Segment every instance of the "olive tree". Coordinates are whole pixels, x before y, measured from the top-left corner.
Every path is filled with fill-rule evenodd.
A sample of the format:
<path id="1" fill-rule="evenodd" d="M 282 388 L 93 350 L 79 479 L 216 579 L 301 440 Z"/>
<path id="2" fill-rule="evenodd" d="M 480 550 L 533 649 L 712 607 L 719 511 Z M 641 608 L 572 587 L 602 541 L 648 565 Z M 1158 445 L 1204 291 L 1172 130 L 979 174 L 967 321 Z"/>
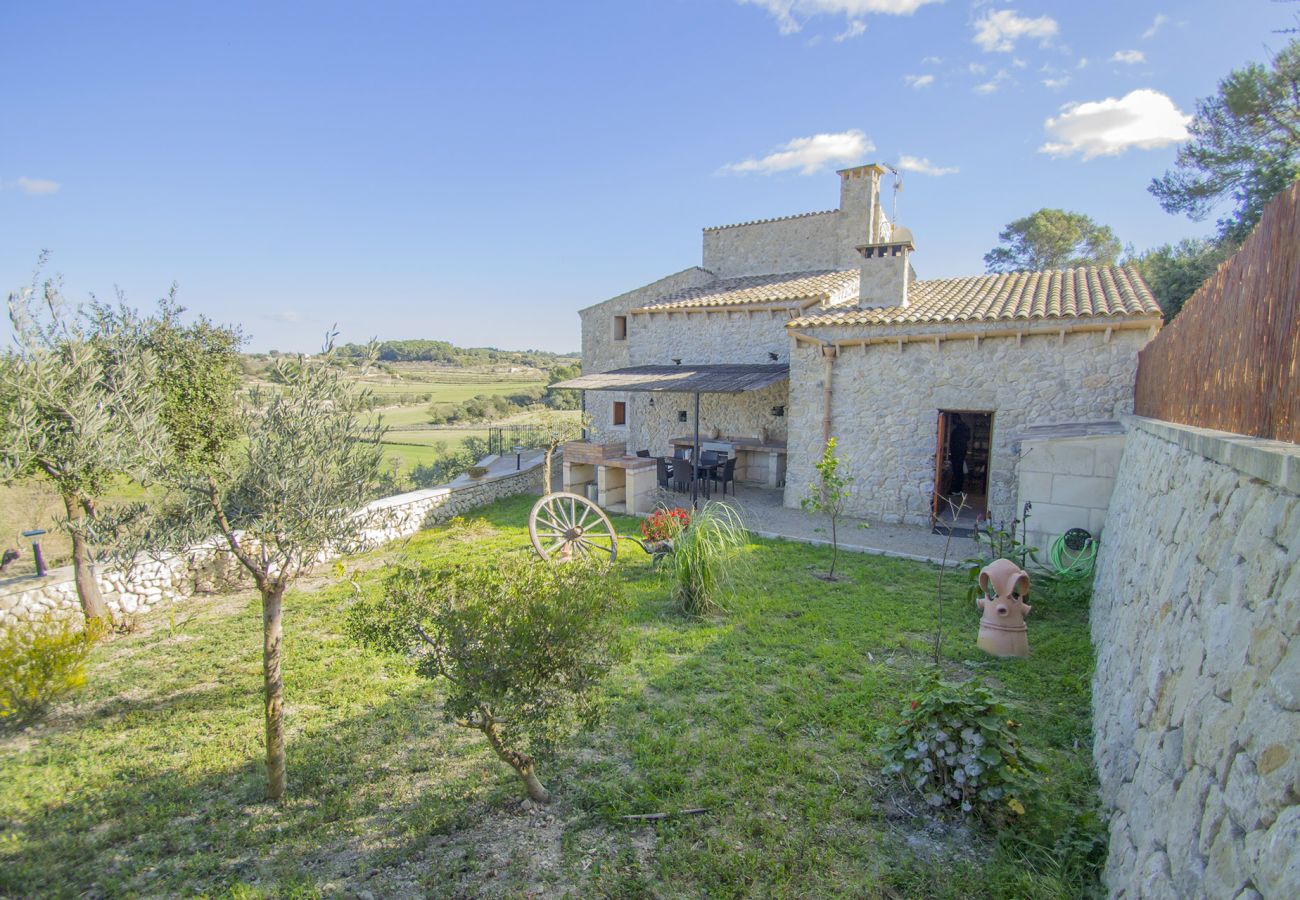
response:
<path id="1" fill-rule="evenodd" d="M 191 446 L 188 460 L 173 453 L 167 480 L 172 491 L 172 502 L 155 521 L 149 540 L 155 546 L 178 546 L 215 535 L 250 576 L 261 596 L 263 617 L 263 670 L 266 760 L 269 797 L 280 800 L 286 787 L 283 699 L 282 607 L 286 591 L 299 577 L 326 558 L 360 548 L 371 522 L 358 514 L 381 470 L 383 426 L 365 416 L 366 397 L 334 362 L 332 343 L 318 357 L 280 356 L 274 363 L 277 387 L 254 395 L 238 415 L 240 448 L 224 460 L 214 447 Z"/>
<path id="2" fill-rule="evenodd" d="M 157 370 L 155 358 L 142 341 L 139 318 L 128 308 L 113 309 L 100 304 L 71 308 L 66 304 L 58 277 L 41 280 L 39 273 L 31 286 L 8 295 L 8 312 L 15 341 L 0 365 L 0 478 L 8 481 L 31 475 L 49 480 L 63 501 L 66 517 L 61 523 L 71 538 L 75 585 L 86 621 L 109 615 L 96 575 L 94 545 L 104 530 L 99 503 L 120 476 L 146 479 L 164 454 L 165 438 L 160 423 L 161 401 L 152 384 Z"/>
<path id="3" fill-rule="evenodd" d="M 446 681 L 447 695 L 443 708 L 446 720 L 481 732 L 495 754 L 515 770 L 531 800 L 545 804 L 551 797 L 536 774 L 536 758 L 580 726 L 593 721 L 599 709 L 597 686 L 615 661 L 615 613 L 621 597 L 621 583 L 607 571 L 608 565 L 588 560 L 548 564 L 520 554 L 442 567 L 429 564 L 398 567 L 383 581 L 382 590 L 363 597 L 348 613 L 348 632 L 363 645 L 412 658 L 418 675 Z"/>
<path id="4" fill-rule="evenodd" d="M 575 417 L 571 412 L 554 409 L 547 409 L 536 416 L 534 424 L 538 432 L 543 455 L 543 495 L 552 493 L 552 466 L 555 453 L 563 443 L 580 438 L 589 421 L 584 413 Z"/>
<path id="5" fill-rule="evenodd" d="M 808 486 L 809 494 L 800 501 L 804 509 L 826 515 L 829 524 L 832 550 L 831 563 L 825 580 L 834 581 L 838 556 L 838 523 L 844 514 L 852 493 L 851 486 L 855 478 L 839 473 L 840 460 L 836 454 L 837 441 L 833 436 L 827 442 L 822 455 L 814 465 L 818 475 L 817 480 Z"/>

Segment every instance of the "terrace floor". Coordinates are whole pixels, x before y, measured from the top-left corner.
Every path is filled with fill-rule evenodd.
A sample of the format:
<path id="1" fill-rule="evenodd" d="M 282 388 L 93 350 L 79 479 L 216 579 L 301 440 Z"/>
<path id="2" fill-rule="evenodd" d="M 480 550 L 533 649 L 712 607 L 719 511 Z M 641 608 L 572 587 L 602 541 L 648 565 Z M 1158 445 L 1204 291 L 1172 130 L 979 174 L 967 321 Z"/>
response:
<path id="1" fill-rule="evenodd" d="M 738 484 L 734 497 L 729 491 L 725 499 L 738 505 L 747 527 L 759 537 L 780 538 L 818 545 L 829 545 L 829 526 L 824 516 L 812 514 L 802 509 L 783 507 L 783 491 Z M 946 537 L 922 526 L 888 524 L 846 517 L 837 526 L 840 549 L 935 563 L 940 563 L 944 556 Z M 953 536 L 946 556 L 951 563 L 977 554 L 975 542 L 969 538 Z M 670 505 L 683 503 L 683 494 L 666 493 L 663 501 Z M 712 499 L 724 499 L 715 490 Z"/>

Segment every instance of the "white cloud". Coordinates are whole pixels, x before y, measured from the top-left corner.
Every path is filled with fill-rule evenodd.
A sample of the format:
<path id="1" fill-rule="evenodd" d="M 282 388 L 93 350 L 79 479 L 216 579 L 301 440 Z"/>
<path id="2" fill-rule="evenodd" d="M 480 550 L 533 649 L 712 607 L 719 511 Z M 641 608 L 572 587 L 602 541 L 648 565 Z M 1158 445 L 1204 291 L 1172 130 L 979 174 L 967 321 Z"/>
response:
<path id="1" fill-rule="evenodd" d="M 857 37 L 864 33 L 866 29 L 866 23 L 860 20 L 853 20 L 849 24 L 845 31 L 835 36 L 833 40 L 838 43 Z"/>
<path id="2" fill-rule="evenodd" d="M 982 74 L 987 71 L 987 67 L 983 64 L 973 62 L 968 65 L 968 71 L 973 74 Z"/>
<path id="3" fill-rule="evenodd" d="M 1059 32 L 1059 24 L 1049 16 L 1030 18 L 1017 15 L 1014 10 L 1004 9 L 990 12 L 975 22 L 974 42 L 986 52 L 1012 52 L 1017 41 L 1023 38 L 1037 39 L 1043 45 L 1049 43 Z"/>
<path id="4" fill-rule="evenodd" d="M 1125 50 L 1115 52 L 1110 59 L 1111 62 L 1115 62 L 1127 64 L 1138 64 L 1146 61 L 1145 55 L 1142 51 L 1136 50 Z"/>
<path id="5" fill-rule="evenodd" d="M 938 56 L 926 56 L 921 61 L 923 65 L 940 64 L 943 62 L 943 58 Z"/>
<path id="6" fill-rule="evenodd" d="M 1056 90 L 1061 88 L 1069 84 L 1071 79 L 1069 75 L 1064 75 L 1058 78 L 1046 78 L 1042 80 L 1042 84 L 1049 89 Z"/>
<path id="7" fill-rule="evenodd" d="M 1077 64 L 1077 68 L 1082 69 L 1086 68 L 1089 63 L 1089 58 L 1085 57 L 1081 57 Z"/>
<path id="8" fill-rule="evenodd" d="M 935 176 L 941 176 L 956 173 L 960 170 L 956 167 L 942 167 L 932 164 L 928 158 L 919 158 L 905 154 L 902 154 L 895 166 L 898 170 L 903 171 Z"/>
<path id="9" fill-rule="evenodd" d="M 931 74 L 926 74 L 922 75 L 906 75 L 902 78 L 908 86 L 914 89 L 920 89 L 932 84 L 935 80 L 935 76 Z"/>
<path id="10" fill-rule="evenodd" d="M 1142 38 L 1147 39 L 1151 38 L 1159 31 L 1161 27 L 1169 21 L 1169 17 L 1161 12 L 1155 16 L 1151 25 L 1142 33 Z"/>
<path id="11" fill-rule="evenodd" d="M 875 150 L 875 146 L 862 131 L 855 129 L 837 133 L 825 133 L 793 139 L 762 158 L 752 158 L 723 166 L 721 172 L 739 174 L 757 173 L 768 174 L 796 169 L 803 175 L 815 174 L 829 164 L 844 164 L 860 162 L 865 155 Z"/>
<path id="12" fill-rule="evenodd" d="M 1151 89 L 1137 89 L 1119 99 L 1113 98 L 1063 106 L 1060 116 L 1045 120 L 1045 128 L 1051 140 L 1040 147 L 1038 151 L 1060 157 L 1081 154 L 1085 161 L 1100 156 L 1119 155 L 1131 148 L 1152 149 L 1183 141 L 1190 137 L 1186 127 L 1192 118 L 1180 111 L 1167 95 Z"/>
<path id="13" fill-rule="evenodd" d="M 1026 68 L 1028 64 L 1024 59 L 1018 58 L 1013 58 L 1011 63 L 1013 67 L 1018 68 Z"/>
<path id="14" fill-rule="evenodd" d="M 854 27 L 853 23 L 870 14 L 909 15 L 925 5 L 943 0 L 737 0 L 741 4 L 758 6 L 767 10 L 776 20 L 781 34 L 792 34 L 801 30 L 805 20 L 820 15 L 843 16 L 850 21 L 850 31 Z M 853 35 L 860 34 L 861 29 Z"/>
<path id="15" fill-rule="evenodd" d="M 62 188 L 60 183 L 49 179 L 31 178 L 23 175 L 15 180 L 7 183 L 0 182 L 0 188 L 11 188 L 33 196 L 55 194 Z"/>
<path id="16" fill-rule="evenodd" d="M 1000 89 L 1003 85 L 1011 80 L 1009 73 L 1005 70 L 999 70 L 995 76 L 990 80 L 975 86 L 974 91 L 979 94 L 986 95 L 993 93 Z"/>

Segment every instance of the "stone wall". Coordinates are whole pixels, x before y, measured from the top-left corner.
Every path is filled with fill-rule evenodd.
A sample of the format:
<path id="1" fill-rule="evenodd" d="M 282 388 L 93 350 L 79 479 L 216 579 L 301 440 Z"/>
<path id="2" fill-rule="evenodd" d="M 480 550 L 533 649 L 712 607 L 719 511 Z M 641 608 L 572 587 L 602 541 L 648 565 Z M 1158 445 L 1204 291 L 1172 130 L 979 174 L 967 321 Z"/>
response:
<path id="1" fill-rule="evenodd" d="M 833 365 L 832 435 L 837 438 L 844 472 L 856 478 L 849 514 L 889 522 L 924 524 L 929 522 L 934 478 L 938 410 L 993 412 L 989 506 L 994 518 L 1010 519 L 1015 511 L 1017 457 L 1013 439 L 1030 424 L 1113 420 L 1131 412 L 1133 383 L 1138 351 L 1150 337 L 1145 329 L 1070 333 L 1062 340 L 1058 334 L 1032 334 L 1018 338 L 959 339 L 842 347 Z M 785 504 L 793 507 L 815 475 L 814 464 L 822 452 L 824 366 L 820 348 L 803 343 L 791 353 L 788 474 Z M 947 327 L 905 330 L 870 327 L 817 328 L 817 338 L 834 339 L 933 333 L 940 339 Z M 970 325 L 969 332 L 1005 331 L 1006 324 Z"/>
<path id="2" fill-rule="evenodd" d="M 803 271 L 855 268 L 862 262 L 855 247 L 885 239 L 890 227 L 879 205 L 881 169 L 868 164 L 840 171 L 840 205 L 835 210 L 704 229 L 702 263 L 705 268 L 722 278 Z"/>
<path id="3" fill-rule="evenodd" d="M 366 547 L 374 547 L 511 495 L 523 493 L 541 493 L 542 473 L 540 462 L 522 471 L 472 480 L 464 476 L 449 485 L 407 493 L 371 502 L 360 514 L 372 523 L 363 538 Z M 233 579 L 240 574 L 237 564 L 215 542 L 190 552 L 161 559 L 140 559 L 129 572 L 101 566 L 100 583 L 107 604 L 115 618 L 143 613 L 162 604 L 188 599 L 199 589 L 220 588 L 225 575 Z M 71 567 L 54 570 L 42 579 L 26 577 L 0 581 L 0 627 L 9 627 L 32 616 L 74 614 L 80 610 Z"/>
<path id="4" fill-rule="evenodd" d="M 1123 430 L 1119 423 L 1097 423 L 1097 426 L 1043 426 L 1031 428 L 1021 436 L 1018 469 L 1018 492 L 1014 510 L 1021 516 L 1027 502 L 1033 504 L 1022 535 L 1025 542 L 1041 551 L 1040 559 L 1046 561 L 1048 551 L 1054 541 L 1072 528 L 1083 528 L 1095 537 L 1101 537 L 1125 442 Z M 1110 433 L 1087 434 L 1091 430 Z"/>
<path id="5" fill-rule="evenodd" d="M 630 350 L 641 338 L 642 317 L 629 315 L 630 311 L 676 292 L 694 287 L 701 287 L 717 279 L 713 274 L 697 267 L 685 270 L 642 287 L 581 310 L 583 369 L 584 373 L 599 373 L 630 366 Z M 627 394 L 620 392 L 585 391 L 586 410 L 592 419 L 591 436 L 595 441 L 622 441 L 626 436 L 621 432 L 611 432 L 613 402 L 627 400 Z M 627 316 L 627 337 L 623 340 L 615 340 L 615 316 Z"/>
<path id="6" fill-rule="evenodd" d="M 705 229 L 703 235 L 703 266 L 723 278 L 747 275 L 770 274 L 853 267 L 854 262 L 840 263 L 841 214 L 838 209 L 768 221 Z"/>
<path id="7" fill-rule="evenodd" d="M 1300 593 L 1300 447 L 1137 418 L 1128 436 L 1100 551 L 1092 612 L 1092 632 L 1097 654 L 1093 686 L 1095 753 L 1103 800 L 1112 812 L 1106 882 L 1117 897 L 1300 897 Z"/>
<path id="8" fill-rule="evenodd" d="M 739 394 L 701 394 L 700 415 L 702 439 L 707 440 L 713 428 L 719 429 L 722 435 L 729 437 L 761 437 L 764 429 L 769 439 L 783 441 L 787 438 L 786 417 L 772 416 L 773 407 L 787 405 L 788 385 L 784 381 L 760 390 Z M 629 395 L 626 440 L 629 453 L 648 448 L 654 456 L 673 456 L 670 441 L 673 437 L 692 436 L 694 429 L 694 396 L 689 394 L 660 393 L 652 394 L 641 393 Z M 678 413 L 687 412 L 687 422 L 680 422 Z M 656 405 L 649 407 L 649 401 L 653 396 Z"/>

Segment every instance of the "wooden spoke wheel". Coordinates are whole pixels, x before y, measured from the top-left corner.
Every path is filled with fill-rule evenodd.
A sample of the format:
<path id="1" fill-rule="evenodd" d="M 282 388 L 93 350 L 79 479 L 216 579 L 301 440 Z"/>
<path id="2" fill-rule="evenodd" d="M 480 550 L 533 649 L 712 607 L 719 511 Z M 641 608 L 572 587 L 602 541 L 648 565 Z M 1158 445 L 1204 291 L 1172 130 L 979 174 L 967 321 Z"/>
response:
<path id="1" fill-rule="evenodd" d="M 584 497 L 570 492 L 556 492 L 542 497 L 532 508 L 529 518 L 529 534 L 536 552 L 544 559 L 598 558 L 613 561 L 617 556 L 618 538 L 609 519 L 599 507 Z"/>

